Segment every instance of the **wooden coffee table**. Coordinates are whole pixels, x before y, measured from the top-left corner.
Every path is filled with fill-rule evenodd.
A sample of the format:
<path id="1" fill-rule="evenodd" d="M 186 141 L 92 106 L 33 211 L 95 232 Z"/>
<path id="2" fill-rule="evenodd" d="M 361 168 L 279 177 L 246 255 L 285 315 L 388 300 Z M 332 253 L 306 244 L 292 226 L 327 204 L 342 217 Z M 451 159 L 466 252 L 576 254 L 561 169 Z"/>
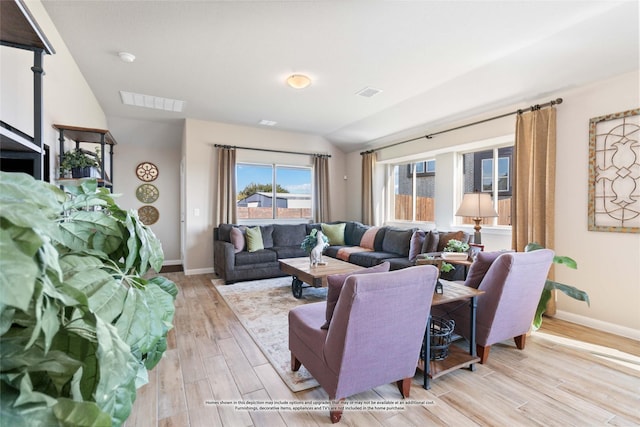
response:
<path id="1" fill-rule="evenodd" d="M 292 293 L 295 298 L 302 298 L 303 282 L 313 287 L 327 287 L 327 275 L 348 273 L 363 269 L 364 267 L 353 264 L 329 257 L 324 256 L 323 261 L 327 264 L 311 267 L 309 257 L 291 258 L 283 259 L 279 260 L 280 270 L 292 276 Z"/>

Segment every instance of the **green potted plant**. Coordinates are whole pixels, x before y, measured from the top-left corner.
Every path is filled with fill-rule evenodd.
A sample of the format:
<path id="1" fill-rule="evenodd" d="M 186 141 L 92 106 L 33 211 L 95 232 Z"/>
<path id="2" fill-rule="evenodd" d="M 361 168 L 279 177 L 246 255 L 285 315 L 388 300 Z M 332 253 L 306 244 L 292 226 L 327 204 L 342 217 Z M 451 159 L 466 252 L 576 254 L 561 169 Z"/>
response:
<path id="1" fill-rule="evenodd" d="M 147 382 L 147 372 L 157 364 L 167 347 L 167 333 L 172 327 L 177 286 L 165 277 L 146 274 L 152 269 L 159 272 L 163 261 L 161 244 L 151 230 L 140 221 L 135 210 L 125 211 L 118 206 L 107 189 L 99 188 L 95 179 L 83 181 L 79 186 L 65 186 L 66 193 L 57 187 L 24 174 L 0 172 L 0 274 L 0 385 L 2 392 L 0 411 L 3 425 L 19 426 L 50 425 L 118 426 L 123 424 L 130 413 L 137 388 Z"/>
<path id="2" fill-rule="evenodd" d="M 570 297 L 580 301 L 584 301 L 590 306 L 589 295 L 585 292 L 572 286 L 564 284 L 547 279 L 545 283 L 535 315 L 533 322 L 533 329 L 536 330 L 541 327 L 543 319 L 543 315 L 546 310 L 547 305 L 552 296 L 552 291 L 557 289 Z M 566 266 L 573 269 L 577 269 L 577 265 L 576 261 L 569 257 L 565 256 L 559 256 L 555 255 L 553 259 L 553 263 Z M 545 248 L 537 243 L 529 243 L 525 248 L 525 252 L 536 250 Z"/>
<path id="3" fill-rule="evenodd" d="M 450 239 L 447 243 L 443 251 L 444 252 L 465 253 L 470 249 L 468 244 L 456 239 Z M 450 272 L 456 268 L 451 264 L 446 262 L 442 262 L 441 267 L 441 271 L 445 273 Z"/>
<path id="4" fill-rule="evenodd" d="M 91 167 L 97 167 L 98 165 L 95 158 L 88 156 L 81 148 L 76 148 L 72 150 L 64 153 L 62 161 L 60 165 L 60 173 L 63 175 L 70 170 L 73 178 L 89 177 L 91 173 Z"/>
<path id="5" fill-rule="evenodd" d="M 312 229 L 309 235 L 307 235 L 301 244 L 301 248 L 307 253 L 309 254 L 314 247 L 316 246 L 317 242 L 317 235 L 318 229 Z M 322 233 L 322 237 L 326 247 L 329 245 L 329 240 L 327 236 Z"/>

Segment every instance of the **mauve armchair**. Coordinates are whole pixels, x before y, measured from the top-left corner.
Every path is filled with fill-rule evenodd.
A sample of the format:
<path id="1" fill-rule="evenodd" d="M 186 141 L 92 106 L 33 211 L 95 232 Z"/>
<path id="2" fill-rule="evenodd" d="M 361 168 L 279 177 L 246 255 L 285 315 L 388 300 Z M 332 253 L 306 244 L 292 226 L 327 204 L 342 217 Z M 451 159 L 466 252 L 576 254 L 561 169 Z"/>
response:
<path id="1" fill-rule="evenodd" d="M 524 349 L 527 335 L 530 329 L 534 316 L 554 255 L 553 250 L 545 249 L 529 252 L 481 252 L 471 267 L 465 284 L 486 292 L 478 298 L 477 307 L 476 332 L 476 350 L 482 364 L 486 363 L 492 345 L 505 340 L 513 338 L 518 349 Z M 455 332 L 469 339 L 469 311 L 466 305 L 451 303 L 434 307 L 433 315 L 455 320 Z"/>
<path id="2" fill-rule="evenodd" d="M 299 306 L 289 312 L 289 348 L 291 352 L 292 370 L 297 371 L 302 363 L 328 394 L 330 401 L 341 401 L 347 397 L 390 382 L 396 382 L 403 397 L 408 398 L 412 379 L 415 373 L 430 310 L 438 271 L 434 266 L 427 265 L 386 272 L 350 276 L 345 280 L 327 330 L 320 327 L 327 321 L 326 302 L 315 303 Z M 332 422 L 338 422 L 343 413 L 339 402 L 330 413 Z"/>

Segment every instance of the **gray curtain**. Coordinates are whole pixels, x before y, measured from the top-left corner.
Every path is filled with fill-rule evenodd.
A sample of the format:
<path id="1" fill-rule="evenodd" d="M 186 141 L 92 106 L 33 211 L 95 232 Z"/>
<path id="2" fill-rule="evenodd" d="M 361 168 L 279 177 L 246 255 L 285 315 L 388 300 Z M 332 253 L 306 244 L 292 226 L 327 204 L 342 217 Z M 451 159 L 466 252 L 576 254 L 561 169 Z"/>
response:
<path id="1" fill-rule="evenodd" d="M 369 225 L 375 225 L 374 210 L 373 187 L 374 172 L 376 163 L 376 152 L 366 152 L 362 154 L 362 223 Z"/>
<path id="2" fill-rule="evenodd" d="M 512 248 L 521 252 L 528 243 L 535 242 L 547 248 L 553 249 L 554 245 L 555 185 L 556 150 L 556 111 L 554 107 L 518 114 L 516 126 L 515 157 L 512 210 Z M 555 314 L 555 297 L 548 304 L 546 314 L 551 315 Z M 553 270 L 548 277 L 553 279 Z"/>
<path id="3" fill-rule="evenodd" d="M 313 168 L 315 187 L 315 191 L 313 195 L 314 201 L 314 222 L 328 222 L 330 219 L 330 203 L 329 180 L 329 167 L 328 156 L 320 155 L 315 155 L 313 158 Z"/>
<path id="4" fill-rule="evenodd" d="M 218 182 L 217 193 L 216 220 L 216 226 L 225 223 L 229 223 L 233 224 L 237 222 L 236 205 L 236 185 L 235 178 L 236 152 L 233 147 L 225 147 L 217 146 L 218 168 Z"/>

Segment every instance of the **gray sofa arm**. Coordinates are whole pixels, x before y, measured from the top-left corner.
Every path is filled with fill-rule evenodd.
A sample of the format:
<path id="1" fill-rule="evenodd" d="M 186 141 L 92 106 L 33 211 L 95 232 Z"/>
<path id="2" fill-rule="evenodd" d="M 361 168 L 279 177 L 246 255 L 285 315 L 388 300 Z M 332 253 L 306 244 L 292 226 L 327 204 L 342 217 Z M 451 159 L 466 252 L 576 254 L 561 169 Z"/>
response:
<path id="1" fill-rule="evenodd" d="M 235 265 L 235 252 L 234 247 L 231 243 L 220 240 L 214 240 L 214 271 L 220 276 L 225 279 L 231 276 L 230 272 L 233 272 Z"/>

